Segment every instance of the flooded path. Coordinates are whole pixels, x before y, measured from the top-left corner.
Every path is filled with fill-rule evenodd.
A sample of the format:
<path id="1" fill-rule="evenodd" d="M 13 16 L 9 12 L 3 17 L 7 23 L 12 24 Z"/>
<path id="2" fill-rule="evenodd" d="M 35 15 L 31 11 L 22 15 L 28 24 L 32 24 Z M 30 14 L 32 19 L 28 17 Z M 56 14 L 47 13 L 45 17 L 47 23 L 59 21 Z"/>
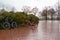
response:
<path id="1" fill-rule="evenodd" d="M 39 22 L 38 31 L 40 33 L 41 32 L 42 35 L 40 36 L 41 37 L 41 40 L 60 40 L 60 21 L 41 21 Z M 39 29 L 41 29 L 40 31 Z M 42 36 L 42 37 L 41 36 Z"/>
<path id="2" fill-rule="evenodd" d="M 37 27 L 37 24 L 34 28 L 33 26 L 28 27 L 26 26 L 27 27 L 22 27 L 14 29 L 8 30 L 0 30 L 0 40 L 60 40 L 60 21 L 40 21 L 38 25 Z"/>

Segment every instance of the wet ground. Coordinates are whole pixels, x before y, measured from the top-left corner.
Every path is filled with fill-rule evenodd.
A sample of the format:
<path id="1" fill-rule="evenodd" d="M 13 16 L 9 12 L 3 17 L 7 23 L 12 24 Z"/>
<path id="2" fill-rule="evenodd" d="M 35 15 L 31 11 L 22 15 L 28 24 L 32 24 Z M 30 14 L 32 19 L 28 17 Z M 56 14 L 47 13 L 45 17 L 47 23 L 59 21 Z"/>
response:
<path id="1" fill-rule="evenodd" d="M 17 28 L 9 30 L 0 30 L 0 40 L 60 40 L 60 21 L 40 21 L 38 25 L 34 26 L 29 26 Z"/>

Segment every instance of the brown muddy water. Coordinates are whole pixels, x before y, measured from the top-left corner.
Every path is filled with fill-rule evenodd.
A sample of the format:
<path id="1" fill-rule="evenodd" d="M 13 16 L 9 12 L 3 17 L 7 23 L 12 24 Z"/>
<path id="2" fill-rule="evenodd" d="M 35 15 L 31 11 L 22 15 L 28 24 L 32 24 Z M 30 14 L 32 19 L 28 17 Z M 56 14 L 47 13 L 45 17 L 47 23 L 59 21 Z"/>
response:
<path id="1" fill-rule="evenodd" d="M 0 40 L 60 40 L 60 21 L 39 21 L 39 24 L 35 26 L 29 26 L 17 28 L 9 30 L 0 30 Z"/>

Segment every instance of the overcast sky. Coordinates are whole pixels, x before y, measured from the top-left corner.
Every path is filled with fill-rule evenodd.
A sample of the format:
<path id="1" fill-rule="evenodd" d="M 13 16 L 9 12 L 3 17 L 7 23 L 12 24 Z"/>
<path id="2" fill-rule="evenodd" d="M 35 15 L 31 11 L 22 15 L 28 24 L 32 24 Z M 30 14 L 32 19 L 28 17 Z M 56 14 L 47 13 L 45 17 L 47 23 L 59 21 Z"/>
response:
<path id="1" fill-rule="evenodd" d="M 52 6 L 56 4 L 58 0 L 0 0 L 1 3 L 8 4 L 15 7 L 17 10 L 22 10 L 20 9 L 24 6 L 30 6 L 32 8 L 36 6 L 41 10 L 46 6 Z"/>

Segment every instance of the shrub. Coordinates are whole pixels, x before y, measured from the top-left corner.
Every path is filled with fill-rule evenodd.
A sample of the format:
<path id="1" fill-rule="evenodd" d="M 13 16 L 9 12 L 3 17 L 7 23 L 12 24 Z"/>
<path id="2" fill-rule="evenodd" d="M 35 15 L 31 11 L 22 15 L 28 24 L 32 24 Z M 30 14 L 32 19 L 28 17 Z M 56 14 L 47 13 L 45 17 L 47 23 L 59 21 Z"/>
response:
<path id="1" fill-rule="evenodd" d="M 30 14 L 29 16 L 28 14 L 28 18 L 32 24 L 32 22 L 33 22 L 37 24 L 39 22 L 39 18 L 32 14 Z"/>
<path id="2" fill-rule="evenodd" d="M 38 24 L 39 20 L 39 18 L 32 14 L 29 14 L 29 15 L 23 12 L 15 12 L 17 13 L 11 12 L 2 12 L 4 13 L 0 13 L 0 24 L 3 24 L 2 25 L 2 26 L 0 25 L 1 27 L 0 28 L 2 28 L 3 25 L 5 23 L 9 23 L 9 25 L 5 27 L 3 27 L 5 29 L 10 28 L 16 28 L 14 27 L 15 25 L 16 23 L 17 27 L 20 26 L 29 25 L 25 23 L 27 19 L 28 22 L 26 23 L 33 23 Z M 12 25 L 10 24 L 14 23 L 14 25 Z M 6 25 L 7 25 L 8 24 L 6 24 Z M 8 28 L 8 26 L 9 26 L 9 27 Z M 12 27 L 12 26 L 13 26 L 13 27 Z"/>

